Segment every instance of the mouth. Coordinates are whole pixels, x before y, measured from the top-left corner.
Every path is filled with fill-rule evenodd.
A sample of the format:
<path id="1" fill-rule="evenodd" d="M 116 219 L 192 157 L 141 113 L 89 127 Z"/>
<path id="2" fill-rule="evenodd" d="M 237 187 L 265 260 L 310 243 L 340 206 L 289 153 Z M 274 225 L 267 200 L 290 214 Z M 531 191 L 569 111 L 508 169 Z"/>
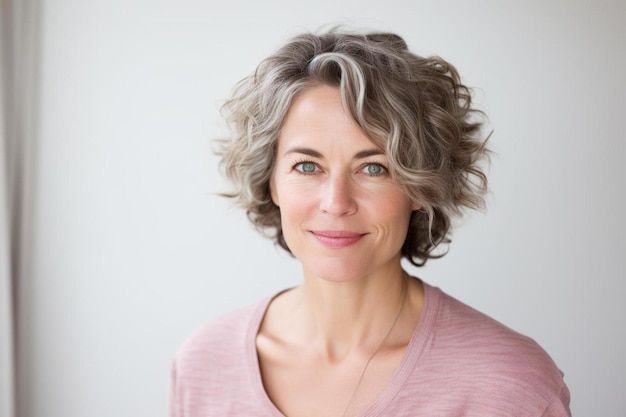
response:
<path id="1" fill-rule="evenodd" d="M 347 231 L 335 230 L 315 230 L 310 233 L 321 243 L 325 246 L 331 248 L 342 248 L 350 246 L 356 243 L 367 234 L 365 233 L 359 233 Z"/>

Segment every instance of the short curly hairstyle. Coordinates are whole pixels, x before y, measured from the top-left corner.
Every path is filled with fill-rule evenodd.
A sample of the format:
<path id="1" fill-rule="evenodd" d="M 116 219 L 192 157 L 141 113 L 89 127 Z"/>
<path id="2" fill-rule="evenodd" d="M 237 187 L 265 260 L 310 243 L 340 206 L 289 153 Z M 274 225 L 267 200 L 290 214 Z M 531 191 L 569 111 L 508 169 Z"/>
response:
<path id="1" fill-rule="evenodd" d="M 483 135 L 484 114 L 471 106 L 471 90 L 462 84 L 455 67 L 439 57 L 422 57 L 410 52 L 404 39 L 393 33 L 359 33 L 333 29 L 320 34 L 306 33 L 294 37 L 273 54 L 261 62 L 254 73 L 239 82 L 221 109 L 232 130 L 232 137 L 222 140 L 220 151 L 222 172 L 235 188 L 231 193 L 224 194 L 246 209 L 252 223 L 290 253 L 283 235 L 279 208 L 271 200 L 270 183 L 278 139 L 284 119 L 295 97 L 304 90 L 321 85 L 337 86 L 340 90 L 343 106 L 368 137 L 386 153 L 394 179 L 400 183 L 410 199 L 422 208 L 412 213 L 406 238 L 401 251 L 402 256 L 417 266 L 422 266 L 428 259 L 442 256 L 448 251 L 433 251 L 439 244 L 450 242 L 452 215 L 460 216 L 465 208 L 483 208 L 487 182 L 482 162 L 488 159 L 487 135 Z"/>

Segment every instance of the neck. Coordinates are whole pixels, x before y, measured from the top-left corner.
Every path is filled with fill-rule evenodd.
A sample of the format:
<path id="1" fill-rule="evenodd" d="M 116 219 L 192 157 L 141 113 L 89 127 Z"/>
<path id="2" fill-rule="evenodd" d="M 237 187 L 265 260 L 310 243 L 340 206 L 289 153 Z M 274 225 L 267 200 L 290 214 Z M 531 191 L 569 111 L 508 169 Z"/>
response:
<path id="1" fill-rule="evenodd" d="M 398 268 L 385 273 L 349 282 L 332 282 L 306 276 L 302 291 L 302 300 L 304 327 L 308 337 L 328 356 L 329 360 L 340 360 L 356 350 L 372 351 L 377 348 L 381 340 L 393 325 L 408 295 L 408 277 L 398 264 Z"/>

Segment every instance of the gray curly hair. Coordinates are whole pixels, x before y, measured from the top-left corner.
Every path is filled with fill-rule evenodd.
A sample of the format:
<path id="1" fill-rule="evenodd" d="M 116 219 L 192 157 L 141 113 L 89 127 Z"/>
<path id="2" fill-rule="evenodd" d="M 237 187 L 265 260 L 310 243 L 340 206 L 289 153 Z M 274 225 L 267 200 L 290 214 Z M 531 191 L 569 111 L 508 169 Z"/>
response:
<path id="1" fill-rule="evenodd" d="M 402 248 L 402 256 L 418 267 L 429 259 L 444 256 L 433 251 L 440 243 L 450 243 L 451 216 L 460 216 L 465 208 L 477 209 L 483 207 L 487 181 L 481 162 L 487 159 L 486 137 L 482 135 L 483 113 L 471 107 L 471 92 L 461 81 L 455 67 L 438 57 L 426 58 L 410 53 L 404 39 L 392 33 L 352 33 L 334 29 L 321 34 L 306 33 L 294 37 L 272 55 L 261 62 L 254 73 L 240 81 L 235 87 L 231 98 L 223 105 L 222 110 L 233 131 L 232 137 L 221 141 L 221 169 L 234 188 L 232 192 L 225 195 L 246 209 L 249 219 L 261 231 L 274 238 L 280 246 L 290 252 L 283 235 L 279 209 L 271 200 L 270 183 L 278 137 L 285 117 L 295 97 L 304 90 L 319 85 L 335 86 L 340 89 L 343 105 L 354 120 L 373 142 L 385 151 L 393 177 L 404 189 L 410 199 L 422 207 L 411 215 L 408 233 Z"/>

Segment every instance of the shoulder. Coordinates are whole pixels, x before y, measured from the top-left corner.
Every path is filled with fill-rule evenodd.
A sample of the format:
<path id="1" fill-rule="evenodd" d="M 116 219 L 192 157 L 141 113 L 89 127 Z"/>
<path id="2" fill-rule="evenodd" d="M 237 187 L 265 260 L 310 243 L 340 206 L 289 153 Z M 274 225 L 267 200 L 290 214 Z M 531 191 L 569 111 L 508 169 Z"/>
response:
<path id="1" fill-rule="evenodd" d="M 266 298 L 258 303 L 241 308 L 221 316 L 206 323 L 190 335 L 182 344 L 175 355 L 174 362 L 179 372 L 185 374 L 200 373 L 207 369 L 211 369 L 213 374 L 217 369 L 228 369 L 234 362 L 239 361 L 246 357 L 245 353 L 250 342 L 250 335 L 256 331 L 252 328 L 260 322 L 267 303 Z"/>
<path id="2" fill-rule="evenodd" d="M 461 396 L 469 396 L 479 402 L 495 403 L 518 410 L 519 415 L 527 415 L 520 409 L 532 409 L 532 415 L 541 415 L 541 411 L 546 409 L 555 402 L 569 402 L 569 394 L 563 380 L 563 374 L 545 350 L 531 338 L 517 332 L 435 288 L 430 287 L 429 291 L 433 309 L 433 322 L 427 353 L 429 363 L 433 368 L 431 374 L 453 383 Z"/>
<path id="3" fill-rule="evenodd" d="M 436 319 L 435 333 L 438 339 L 439 347 L 453 350 L 459 353 L 464 353 L 461 357 L 470 362 L 476 362 L 483 366 L 504 366 L 508 369 L 523 368 L 525 372 L 535 368 L 553 371 L 560 375 L 551 358 L 539 344 L 531 338 L 510 328 L 479 311 L 438 290 L 434 289 L 438 293 L 439 303 Z"/>
<path id="4" fill-rule="evenodd" d="M 171 416 L 242 415 L 252 415 L 257 403 L 259 384 L 253 371 L 256 365 L 255 346 L 254 342 L 256 331 L 269 301 L 268 297 L 260 302 L 224 315 L 207 323 L 194 332 L 181 346 L 175 356 L 171 367 L 169 400 Z"/>

